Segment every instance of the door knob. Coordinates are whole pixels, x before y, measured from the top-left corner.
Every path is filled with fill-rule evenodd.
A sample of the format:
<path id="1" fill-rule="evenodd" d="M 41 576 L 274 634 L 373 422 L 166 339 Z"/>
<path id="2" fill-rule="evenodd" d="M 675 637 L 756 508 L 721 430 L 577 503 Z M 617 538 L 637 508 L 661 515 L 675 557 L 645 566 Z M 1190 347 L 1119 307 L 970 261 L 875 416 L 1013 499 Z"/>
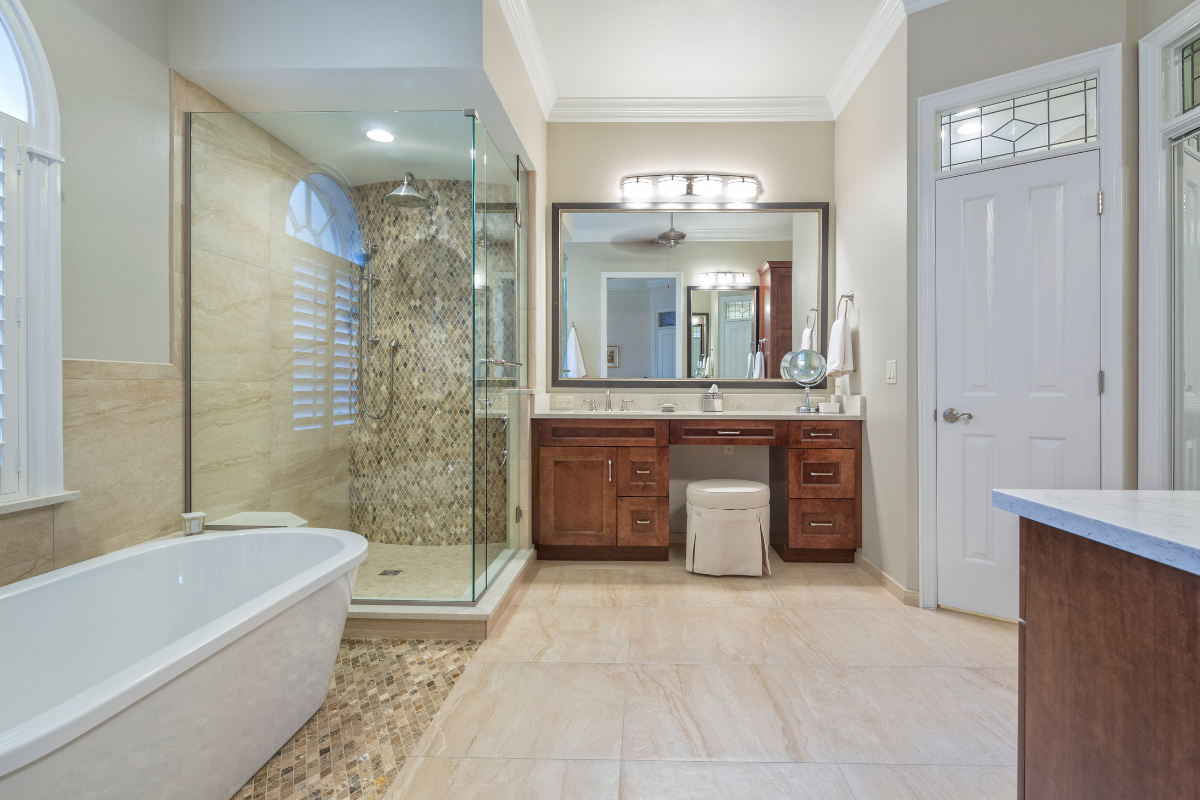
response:
<path id="1" fill-rule="evenodd" d="M 970 420 L 973 419 L 973 414 L 965 412 L 960 412 L 956 409 L 952 408 L 946 408 L 943 412 L 942 416 L 945 421 L 949 423 L 953 423 L 963 418 Z"/>

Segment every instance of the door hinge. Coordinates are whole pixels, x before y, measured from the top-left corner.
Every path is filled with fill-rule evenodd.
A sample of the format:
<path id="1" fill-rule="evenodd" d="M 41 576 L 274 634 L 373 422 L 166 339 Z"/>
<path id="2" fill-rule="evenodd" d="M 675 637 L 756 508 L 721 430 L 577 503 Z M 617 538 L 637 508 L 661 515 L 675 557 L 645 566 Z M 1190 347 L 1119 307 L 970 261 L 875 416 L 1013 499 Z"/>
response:
<path id="1" fill-rule="evenodd" d="M 1102 215 L 1104 207 L 1103 202 L 1103 191 L 1099 190 L 1097 195 L 1098 205 L 1098 215 Z"/>
<path id="2" fill-rule="evenodd" d="M 520 506 L 517 506 L 515 510 L 515 521 L 519 522 L 523 516 L 523 511 Z"/>
<path id="3" fill-rule="evenodd" d="M 1102 394 L 1104 393 L 1105 385 L 1105 374 L 1103 370 L 1100 370 L 1098 376 L 1099 393 Z"/>

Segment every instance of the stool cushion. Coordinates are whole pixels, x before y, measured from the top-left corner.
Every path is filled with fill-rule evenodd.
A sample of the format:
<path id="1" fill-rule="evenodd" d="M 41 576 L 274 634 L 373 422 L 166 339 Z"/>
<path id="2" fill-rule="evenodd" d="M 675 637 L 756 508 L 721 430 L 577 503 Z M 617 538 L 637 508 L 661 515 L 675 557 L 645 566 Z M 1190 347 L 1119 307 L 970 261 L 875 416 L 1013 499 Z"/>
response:
<path id="1" fill-rule="evenodd" d="M 687 485 L 686 502 L 703 508 L 720 509 L 744 509 L 759 508 L 770 504 L 770 491 L 767 485 L 753 481 L 726 479 L 695 481 Z"/>

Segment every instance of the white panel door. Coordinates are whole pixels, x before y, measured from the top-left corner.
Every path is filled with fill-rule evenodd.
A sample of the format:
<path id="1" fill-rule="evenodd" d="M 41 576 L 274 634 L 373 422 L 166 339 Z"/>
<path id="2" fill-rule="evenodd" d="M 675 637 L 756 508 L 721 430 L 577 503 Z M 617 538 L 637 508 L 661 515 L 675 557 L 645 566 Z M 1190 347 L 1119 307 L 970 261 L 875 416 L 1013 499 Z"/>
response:
<path id="1" fill-rule="evenodd" d="M 991 507 L 993 488 L 1100 489 L 1100 248 L 1098 152 L 1089 152 L 984 171 L 936 182 L 937 414 L 937 496 L 938 604 L 1013 619 L 1018 616 L 1019 518 Z M 946 408 L 972 415 L 948 421 Z"/>
<path id="2" fill-rule="evenodd" d="M 673 378 L 677 377 L 675 370 L 676 342 L 676 327 L 661 327 L 656 330 L 655 354 L 652 377 L 659 378 Z"/>

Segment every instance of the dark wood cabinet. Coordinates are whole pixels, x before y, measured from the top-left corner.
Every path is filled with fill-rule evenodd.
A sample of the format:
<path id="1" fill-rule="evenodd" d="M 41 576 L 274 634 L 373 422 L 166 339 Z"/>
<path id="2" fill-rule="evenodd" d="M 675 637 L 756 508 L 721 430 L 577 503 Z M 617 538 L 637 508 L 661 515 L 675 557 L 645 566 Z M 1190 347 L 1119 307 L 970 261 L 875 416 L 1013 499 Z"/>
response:
<path id="1" fill-rule="evenodd" d="M 792 350 L 793 333 L 792 324 L 792 261 L 766 261 L 758 269 L 760 280 L 763 326 L 761 336 L 765 338 L 764 347 L 765 364 L 768 378 L 780 378 L 780 365 L 783 355 Z"/>
<path id="2" fill-rule="evenodd" d="M 852 498 L 856 496 L 857 455 L 854 449 L 842 449 L 809 448 L 789 450 L 789 498 Z"/>
<path id="3" fill-rule="evenodd" d="M 571 546 L 614 546 L 617 540 L 617 486 L 615 478 L 617 447 L 542 447 L 538 453 L 540 486 L 538 514 L 540 542 L 548 545 Z"/>
<path id="4" fill-rule="evenodd" d="M 787 423 L 770 420 L 727 420 L 726 419 L 675 420 L 670 422 L 670 444 L 722 445 L 727 444 L 756 445 L 787 445 L 788 433 Z"/>
<path id="5" fill-rule="evenodd" d="M 658 497 L 618 497 L 617 545 L 623 547 L 654 547 L 659 548 L 669 546 L 669 498 L 665 496 Z"/>
<path id="6" fill-rule="evenodd" d="M 857 509 L 855 499 L 788 499 L 788 547 L 796 549 L 834 549 L 851 550 L 855 549 L 857 525 Z"/>
<path id="7" fill-rule="evenodd" d="M 617 470 L 618 492 L 619 496 L 640 497 L 652 497 L 667 496 L 669 492 L 669 448 L 654 447 L 646 448 L 624 448 L 618 448 L 618 465 Z"/>

